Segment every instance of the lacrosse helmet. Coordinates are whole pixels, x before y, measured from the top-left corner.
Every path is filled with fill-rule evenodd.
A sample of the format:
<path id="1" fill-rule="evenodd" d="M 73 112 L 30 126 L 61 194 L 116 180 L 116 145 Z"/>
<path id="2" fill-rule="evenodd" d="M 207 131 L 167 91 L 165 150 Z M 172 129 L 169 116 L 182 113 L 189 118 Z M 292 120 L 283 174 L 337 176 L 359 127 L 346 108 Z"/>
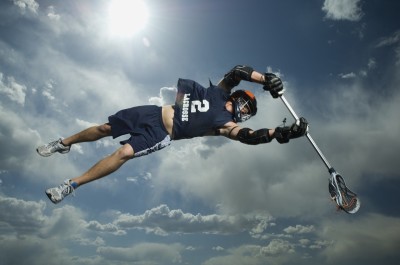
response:
<path id="1" fill-rule="evenodd" d="M 247 90 L 237 90 L 231 94 L 229 98 L 233 105 L 233 111 L 234 121 L 237 122 L 243 122 L 249 119 L 257 113 L 257 102 L 255 97 L 253 93 Z M 242 112 L 243 108 L 247 108 L 247 112 Z"/>

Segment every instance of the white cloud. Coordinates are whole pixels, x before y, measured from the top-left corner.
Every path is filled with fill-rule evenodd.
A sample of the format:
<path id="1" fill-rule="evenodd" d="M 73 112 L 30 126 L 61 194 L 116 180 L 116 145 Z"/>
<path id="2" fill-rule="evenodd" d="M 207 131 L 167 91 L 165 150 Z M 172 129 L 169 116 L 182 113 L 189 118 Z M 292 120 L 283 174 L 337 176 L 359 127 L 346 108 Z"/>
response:
<path id="1" fill-rule="evenodd" d="M 82 221 L 83 216 L 82 212 L 75 208 L 67 205 L 53 210 L 50 215 L 46 214 L 46 203 L 43 201 L 28 201 L 11 197 L 0 195 L 0 216 L 2 232 L 3 235 L 12 235 L 16 234 L 20 235 L 39 236 L 44 238 L 61 237 L 65 239 L 70 239 L 73 234 L 79 234 L 75 232 L 82 231 L 85 227 Z M 65 222 L 70 225 L 65 226 Z"/>
<path id="2" fill-rule="evenodd" d="M 370 58 L 368 61 L 367 67 L 369 68 L 367 69 L 374 69 L 376 66 L 376 62 L 375 58 Z"/>
<path id="3" fill-rule="evenodd" d="M 266 255 L 275 255 L 286 254 L 295 252 L 294 247 L 292 244 L 285 240 L 278 239 L 274 239 L 266 246 L 261 248 L 260 253 Z"/>
<path id="4" fill-rule="evenodd" d="M 305 247 L 310 244 L 310 240 L 308 239 L 302 238 L 304 239 L 299 239 L 299 241 L 300 245 Z"/>
<path id="5" fill-rule="evenodd" d="M 160 90 L 160 92 L 159 97 L 152 97 L 149 99 L 149 103 L 152 104 L 156 105 L 161 106 L 169 104 L 174 104 L 175 99 L 177 91 L 178 90 L 174 87 L 162 87 Z"/>
<path id="6" fill-rule="evenodd" d="M 212 249 L 219 252 L 224 251 L 224 248 L 220 246 L 215 246 L 217 247 L 213 247 Z"/>
<path id="7" fill-rule="evenodd" d="M 333 243 L 332 239 L 331 241 L 321 240 L 316 240 L 316 241 L 312 243 L 309 247 L 311 249 L 321 249 L 327 247 L 328 247 L 333 244 Z M 300 243 L 302 243 L 306 242 L 304 241 L 302 242 Z"/>
<path id="8" fill-rule="evenodd" d="M 54 185 L 54 176 L 58 176 L 62 179 L 67 178 L 70 174 L 77 175 L 77 171 L 76 166 L 59 156 L 48 159 L 41 157 L 35 151 L 36 147 L 50 140 L 41 140 L 43 136 L 47 138 L 46 135 L 40 135 L 37 129 L 41 128 L 44 131 L 51 132 L 55 127 L 53 122 L 49 122 L 45 124 L 39 121 L 37 117 L 29 113 L 23 114 L 4 108 L 0 105 L 0 135 L 0 140 L 2 151 L 0 154 L 0 164 L 2 169 L 11 171 L 16 170 L 21 173 L 20 178 L 28 177 L 32 180 L 32 176 L 36 176 L 32 181 L 42 182 L 51 181 Z M 37 127 L 34 129 L 30 128 L 30 124 Z M 57 139 L 57 136 L 53 134 L 52 139 Z M 60 168 L 63 168 L 63 172 L 60 172 Z"/>
<path id="9" fill-rule="evenodd" d="M 138 184 L 142 185 L 143 183 L 150 182 L 152 179 L 152 175 L 150 172 L 146 172 L 136 176 L 125 177 L 128 182 L 133 182 L 134 184 Z"/>
<path id="10" fill-rule="evenodd" d="M 42 92 L 42 95 L 50 101 L 56 100 L 55 99 L 54 92 L 54 88 L 56 84 L 52 79 L 46 81 Z"/>
<path id="11" fill-rule="evenodd" d="M 46 214 L 46 203 L 42 201 L 37 202 L 24 200 L 0 195 L 0 228 L 1 232 L 0 255 L 4 264 L 20 264 L 27 260 L 32 264 L 43 264 L 48 262 L 51 264 L 66 255 L 65 250 L 61 250 L 60 246 L 70 240 L 75 241 L 73 238 L 80 234 L 82 231 L 81 219 L 82 213 L 71 207 L 67 206 L 58 209 L 54 209 L 50 214 Z M 23 257 L 15 253 L 24 253 Z"/>
<path id="12" fill-rule="evenodd" d="M 47 220 L 43 213 L 46 204 L 42 201 L 38 202 L 26 201 L 19 199 L 8 197 L 0 196 L 0 221 L 3 232 L 3 234 L 11 234 L 16 233 L 20 235 L 35 233 L 38 229 L 42 228 Z"/>
<path id="13" fill-rule="evenodd" d="M 55 7 L 53 6 L 49 6 L 47 9 L 47 15 L 50 20 L 52 20 L 56 21 L 60 20 L 61 16 L 55 12 Z"/>
<path id="14" fill-rule="evenodd" d="M 264 232 L 267 227 L 268 223 L 272 218 L 268 216 L 254 215 L 238 216 L 220 215 L 216 214 L 206 215 L 186 213 L 179 209 L 177 210 L 170 210 L 168 206 L 164 205 L 159 205 L 161 206 L 146 211 L 143 215 L 120 214 L 113 224 L 120 229 L 144 229 L 148 232 L 154 233 L 160 235 L 166 235 L 169 233 L 196 233 L 219 234 L 232 234 L 247 231 L 252 234 L 259 234 Z"/>
<path id="15" fill-rule="evenodd" d="M 11 100 L 21 105 L 24 105 L 25 103 L 26 92 L 27 90 L 26 86 L 21 84 L 17 83 L 13 77 L 5 77 L 4 78 L 3 73 L 0 72 L 0 94 L 4 94 Z"/>
<path id="16" fill-rule="evenodd" d="M 285 232 L 291 234 L 303 234 L 313 232 L 315 230 L 313 225 L 307 226 L 299 225 L 294 226 L 296 227 L 290 226 L 288 227 L 283 230 Z"/>
<path id="17" fill-rule="evenodd" d="M 75 120 L 78 126 L 84 129 L 94 126 L 98 125 L 98 124 L 86 121 L 76 118 Z"/>
<path id="18" fill-rule="evenodd" d="M 349 72 L 351 73 L 343 74 L 344 73 L 339 74 L 340 77 L 344 79 L 349 79 L 357 77 L 357 75 L 353 72 Z"/>
<path id="19" fill-rule="evenodd" d="M 194 251 L 197 249 L 193 246 L 187 246 L 185 249 L 185 250 L 190 251 Z"/>
<path id="20" fill-rule="evenodd" d="M 125 235 L 126 233 L 126 232 L 120 229 L 114 224 L 101 224 L 97 221 L 91 221 L 89 222 L 88 222 L 86 227 L 91 230 L 102 232 L 106 232 L 111 233 L 117 235 Z"/>
<path id="21" fill-rule="evenodd" d="M 382 38 L 376 46 L 378 48 L 395 45 L 394 46 L 394 52 L 397 60 L 396 63 L 397 66 L 400 65 L 400 30 L 398 30 L 395 32 L 390 36 Z"/>
<path id="22" fill-rule="evenodd" d="M 326 18 L 334 20 L 341 20 L 358 21 L 362 18 L 363 14 L 363 13 L 360 6 L 360 0 L 325 0 L 322 9 L 326 14 Z"/>
<path id="23" fill-rule="evenodd" d="M 78 235 L 76 238 L 72 237 L 72 240 L 77 242 L 80 246 L 97 246 L 95 247 L 103 246 L 105 245 L 105 241 L 104 239 L 100 237 L 96 237 L 95 239 L 85 238 L 82 237 Z"/>
<path id="24" fill-rule="evenodd" d="M 397 31 L 392 34 L 392 35 L 381 39 L 376 46 L 376 47 L 380 47 L 389 46 L 394 44 L 398 44 L 400 41 L 400 30 Z"/>
<path id="25" fill-rule="evenodd" d="M 39 8 L 39 4 L 34 0 L 13 0 L 14 5 L 18 6 L 23 13 L 27 12 L 25 11 L 27 10 L 31 12 L 36 14 Z"/>

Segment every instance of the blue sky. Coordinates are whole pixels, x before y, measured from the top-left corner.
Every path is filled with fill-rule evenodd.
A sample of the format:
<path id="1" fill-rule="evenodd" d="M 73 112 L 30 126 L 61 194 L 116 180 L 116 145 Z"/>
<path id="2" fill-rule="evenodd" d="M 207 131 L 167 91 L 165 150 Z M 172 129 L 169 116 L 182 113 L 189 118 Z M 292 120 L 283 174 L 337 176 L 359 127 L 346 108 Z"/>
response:
<path id="1" fill-rule="evenodd" d="M 111 28 L 110 1 L 69 1 L 7 0 L 0 3 L 0 253 L 3 264 L 199 264 L 203 265 L 268 264 L 397 264 L 399 259 L 400 237 L 400 176 L 398 172 L 400 93 L 400 23 L 398 16 L 399 1 L 350 0 L 270 1 L 219 1 L 145 0 L 149 14 L 146 26 L 134 33 L 116 34 L 118 28 Z M 80 174 L 93 164 L 119 147 L 118 140 L 104 139 L 98 142 L 75 145 L 69 154 L 42 158 L 34 152 L 37 146 L 81 130 L 91 125 L 106 122 L 108 116 L 121 109 L 137 105 L 174 103 L 176 80 L 181 77 L 193 79 L 204 85 L 217 81 L 236 64 L 249 64 L 260 72 L 271 71 L 282 76 L 286 89 L 286 97 L 298 114 L 309 119 L 311 134 L 330 162 L 362 200 L 361 210 L 355 216 L 337 212 L 328 195 L 328 171 L 305 138 L 281 145 L 275 142 L 267 145 L 249 146 L 215 137 L 178 141 L 160 152 L 130 161 L 114 174 L 82 187 L 60 204 L 54 205 L 45 198 L 44 190 Z M 252 128 L 277 127 L 285 117 L 291 122 L 291 117 L 280 100 L 273 99 L 257 84 L 242 82 L 240 88 L 252 90 L 258 98 L 259 113 L 244 125 Z M 127 6 L 123 9 L 133 14 L 136 8 Z"/>

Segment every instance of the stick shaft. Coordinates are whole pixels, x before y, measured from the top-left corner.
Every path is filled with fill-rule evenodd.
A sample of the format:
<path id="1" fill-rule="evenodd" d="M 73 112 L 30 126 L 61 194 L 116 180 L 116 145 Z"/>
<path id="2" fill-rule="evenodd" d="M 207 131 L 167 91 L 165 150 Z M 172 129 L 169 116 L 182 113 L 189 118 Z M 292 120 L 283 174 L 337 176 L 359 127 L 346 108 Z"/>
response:
<path id="1" fill-rule="evenodd" d="M 330 164 L 321 151 L 311 136 L 309 132 L 307 132 L 306 135 L 307 138 L 319 156 L 324 163 L 328 170 L 331 170 L 332 168 Z M 283 95 L 280 97 L 284 104 L 287 108 L 294 118 L 296 120 L 300 119 L 299 118 L 289 103 Z"/>

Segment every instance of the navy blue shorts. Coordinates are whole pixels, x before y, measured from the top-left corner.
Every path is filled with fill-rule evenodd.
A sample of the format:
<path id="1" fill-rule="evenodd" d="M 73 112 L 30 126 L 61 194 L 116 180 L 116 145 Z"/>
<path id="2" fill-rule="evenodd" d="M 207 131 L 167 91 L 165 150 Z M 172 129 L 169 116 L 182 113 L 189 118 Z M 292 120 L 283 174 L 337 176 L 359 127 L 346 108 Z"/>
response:
<path id="1" fill-rule="evenodd" d="M 134 156 L 136 157 L 146 155 L 170 145 L 171 139 L 162 121 L 162 108 L 154 105 L 142 106 L 134 107 L 118 111 L 117 113 L 108 117 L 111 128 L 112 137 L 116 138 L 122 135 L 130 134 L 132 136 L 128 139 L 120 142 L 122 146 L 127 143 L 131 145 L 134 151 Z"/>

